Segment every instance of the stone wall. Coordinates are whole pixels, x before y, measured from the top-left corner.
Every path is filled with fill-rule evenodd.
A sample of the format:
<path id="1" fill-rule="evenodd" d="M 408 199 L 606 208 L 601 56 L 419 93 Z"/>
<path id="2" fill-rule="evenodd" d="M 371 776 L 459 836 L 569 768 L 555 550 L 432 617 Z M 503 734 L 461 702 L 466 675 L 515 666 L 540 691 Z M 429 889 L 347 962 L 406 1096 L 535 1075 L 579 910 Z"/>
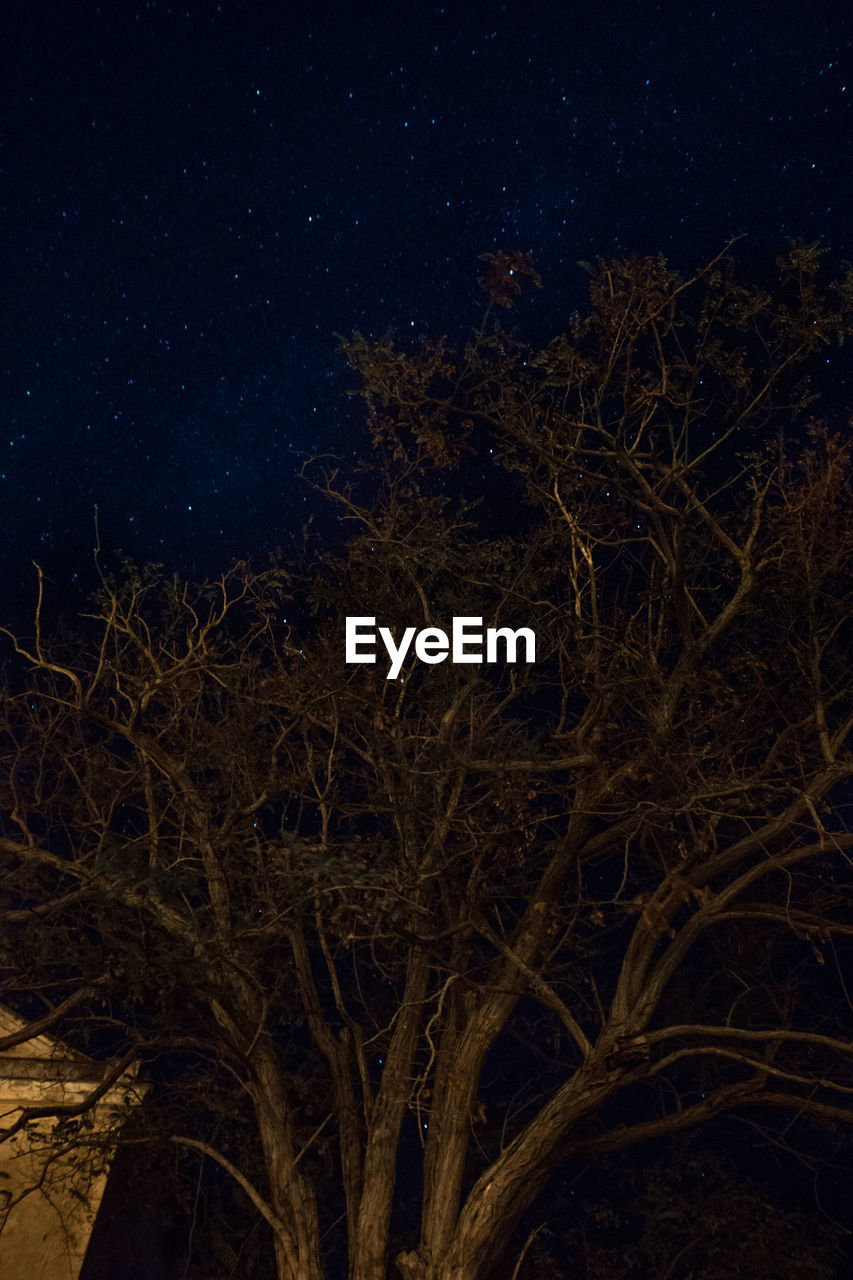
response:
<path id="1" fill-rule="evenodd" d="M 84 1115 L 78 1117 L 46 1116 L 5 1137 L 26 1108 L 65 1107 L 82 1102 L 98 1088 L 111 1064 L 95 1062 L 47 1035 L 27 1035 L 27 1022 L 0 1005 L 0 1280 L 77 1280 L 112 1161 L 117 1126 L 130 1107 L 141 1101 L 145 1088 L 134 1083 L 135 1070 L 126 1071 Z"/>

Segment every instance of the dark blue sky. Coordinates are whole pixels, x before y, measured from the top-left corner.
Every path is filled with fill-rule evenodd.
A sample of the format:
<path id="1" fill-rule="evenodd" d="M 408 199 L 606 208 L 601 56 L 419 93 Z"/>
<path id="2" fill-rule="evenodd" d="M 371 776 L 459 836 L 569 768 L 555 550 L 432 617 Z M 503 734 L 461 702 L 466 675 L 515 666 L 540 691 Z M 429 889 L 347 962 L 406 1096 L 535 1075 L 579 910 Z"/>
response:
<path id="1" fill-rule="evenodd" d="M 104 545 L 195 573 L 284 541 L 311 504 L 296 473 L 306 451 L 363 449 L 333 334 L 352 331 L 462 331 L 476 320 L 477 254 L 495 247 L 532 249 L 546 285 L 521 321 L 545 332 L 582 301 L 584 278 L 575 261 L 623 251 L 663 252 L 685 269 L 718 249 L 732 233 L 747 233 L 739 256 L 766 265 L 790 235 L 824 239 L 837 262 L 853 256 L 850 210 L 853 181 L 853 21 L 842 6 L 617 2 L 476 4 L 164 3 L 43 4 L 14 2 L 4 41 L 8 58 L 4 198 L 8 330 L 2 359 L 3 435 L 0 445 L 2 616 L 29 596 L 30 558 L 40 559 L 61 592 L 90 555 L 93 504 L 99 504 Z"/>

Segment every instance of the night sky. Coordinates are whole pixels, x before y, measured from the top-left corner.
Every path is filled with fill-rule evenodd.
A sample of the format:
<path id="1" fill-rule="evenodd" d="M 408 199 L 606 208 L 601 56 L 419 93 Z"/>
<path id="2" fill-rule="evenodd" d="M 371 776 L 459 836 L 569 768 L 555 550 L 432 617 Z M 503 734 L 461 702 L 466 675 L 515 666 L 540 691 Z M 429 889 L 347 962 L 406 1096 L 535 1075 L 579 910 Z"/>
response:
<path id="1" fill-rule="evenodd" d="M 585 297 L 579 260 L 625 252 L 663 252 L 682 270 L 696 265 L 742 232 L 738 254 L 746 263 L 770 264 L 789 236 L 823 240 L 837 263 L 852 258 L 853 19 L 842 5 L 748 3 L 512 3 L 500 4 L 160 3 L 47 4 L 13 3 L 5 34 L 7 101 L 3 180 L 6 314 L 0 478 L 2 622 L 33 598 L 31 559 L 40 560 L 60 597 L 91 560 L 95 503 L 106 557 L 153 558 L 190 575 L 214 572 L 234 556 L 261 556 L 299 527 L 314 500 L 297 474 L 306 453 L 366 449 L 334 333 L 462 333 L 477 320 L 477 255 L 497 247 L 532 249 L 546 286 L 519 318 L 529 332 L 552 332 Z"/>

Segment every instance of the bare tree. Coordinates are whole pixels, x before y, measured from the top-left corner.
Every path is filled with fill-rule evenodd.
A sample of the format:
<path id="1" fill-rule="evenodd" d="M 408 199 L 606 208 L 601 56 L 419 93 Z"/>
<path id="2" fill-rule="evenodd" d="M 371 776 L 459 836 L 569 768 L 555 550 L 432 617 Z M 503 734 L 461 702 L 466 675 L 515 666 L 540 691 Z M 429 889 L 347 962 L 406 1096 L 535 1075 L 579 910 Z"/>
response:
<path id="1" fill-rule="evenodd" d="M 374 450 L 358 475 L 327 469 L 319 485 L 353 527 L 344 551 L 321 551 L 308 574 L 240 565 L 196 588 L 148 569 L 105 576 L 82 639 L 44 639 L 38 608 L 34 637 L 11 639 L 23 669 L 3 700 L 4 961 L 10 992 L 40 993 L 64 1034 L 107 1043 L 113 1056 L 174 1051 L 208 1065 L 209 1133 L 170 1131 L 169 1139 L 219 1162 L 270 1226 L 280 1280 L 312 1280 L 341 1272 L 321 1241 L 344 1218 L 349 1280 L 381 1280 L 392 1264 L 405 1280 L 478 1280 L 510 1270 L 513 1229 L 559 1165 L 686 1129 L 734 1108 L 783 1108 L 831 1125 L 851 1119 L 851 1020 L 839 960 L 850 933 L 851 589 L 852 512 L 850 438 L 790 424 L 808 403 L 807 364 L 850 330 L 851 278 L 824 287 L 816 249 L 798 245 L 780 261 L 775 291 L 742 286 L 725 255 L 683 280 L 661 260 L 604 261 L 590 267 L 590 308 L 540 351 L 496 324 L 494 315 L 539 277 L 525 254 L 487 255 L 481 281 L 489 303 L 481 329 L 458 351 L 443 338 L 409 350 L 356 336 L 342 345 L 365 398 Z M 454 616 L 536 633 L 536 662 L 426 663 L 410 653 L 394 680 L 384 664 L 345 663 L 344 617 L 375 616 L 377 628 L 448 628 Z M 402 1185 L 417 1191 L 417 1214 L 401 1206 Z"/>

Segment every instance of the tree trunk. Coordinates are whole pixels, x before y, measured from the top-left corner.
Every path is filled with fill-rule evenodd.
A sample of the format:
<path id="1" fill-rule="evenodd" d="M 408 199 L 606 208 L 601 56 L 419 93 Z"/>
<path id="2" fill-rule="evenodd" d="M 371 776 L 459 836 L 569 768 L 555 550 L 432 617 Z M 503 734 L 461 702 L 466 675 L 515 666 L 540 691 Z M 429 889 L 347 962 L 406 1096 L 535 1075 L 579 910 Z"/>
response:
<path id="1" fill-rule="evenodd" d="M 274 1054 L 261 1036 L 251 1055 L 252 1082 L 250 1086 L 267 1172 L 271 1204 L 284 1229 L 274 1233 L 278 1280 L 325 1280 L 321 1258 L 318 1216 L 314 1193 L 297 1168 L 289 1110 Z"/>

